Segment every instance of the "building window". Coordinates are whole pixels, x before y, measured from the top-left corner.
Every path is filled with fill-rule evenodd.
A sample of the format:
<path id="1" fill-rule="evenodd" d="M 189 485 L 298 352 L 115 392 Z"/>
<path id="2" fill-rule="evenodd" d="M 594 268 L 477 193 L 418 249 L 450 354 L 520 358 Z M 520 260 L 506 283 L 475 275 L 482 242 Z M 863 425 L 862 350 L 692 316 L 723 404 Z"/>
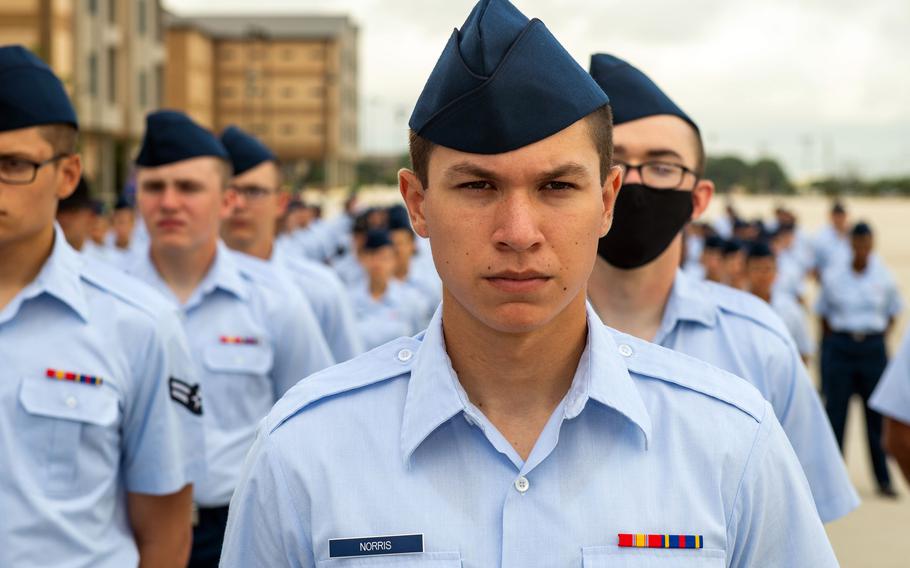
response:
<path id="1" fill-rule="evenodd" d="M 97 12 L 97 0 L 89 0 L 88 3 L 88 10 L 91 15 L 95 15 Z"/>
<path id="2" fill-rule="evenodd" d="M 139 71 L 138 80 L 138 94 L 139 104 L 141 108 L 145 108 L 148 104 L 147 86 L 147 75 L 145 70 Z"/>
<path id="3" fill-rule="evenodd" d="M 225 61 L 229 61 L 235 58 L 235 50 L 232 48 L 222 48 L 221 53 L 221 59 Z"/>
<path id="4" fill-rule="evenodd" d="M 137 20 L 138 33 L 141 35 L 145 35 L 147 30 L 147 8 L 145 0 L 137 0 L 137 12 L 138 22 Z"/>
<path id="5" fill-rule="evenodd" d="M 220 94 L 222 98 L 233 98 L 236 94 L 236 89 L 232 86 L 227 85 L 220 88 Z"/>
<path id="6" fill-rule="evenodd" d="M 107 50 L 107 65 L 108 69 L 107 76 L 107 91 L 108 101 L 111 103 L 116 103 L 117 99 L 117 54 L 115 48 L 109 47 Z"/>
<path id="7" fill-rule="evenodd" d="M 88 64 L 89 92 L 92 97 L 98 97 L 98 63 L 96 53 L 89 54 Z"/>
<path id="8" fill-rule="evenodd" d="M 253 125 L 252 129 L 254 133 L 261 135 L 267 134 L 268 130 L 268 128 L 266 124 L 258 123 Z"/>
<path id="9" fill-rule="evenodd" d="M 294 59 L 294 50 L 291 48 L 285 48 L 282 53 L 283 59 L 286 61 L 290 61 Z"/>
<path id="10" fill-rule="evenodd" d="M 287 135 L 292 135 L 294 132 L 295 128 L 293 124 L 291 123 L 284 123 L 282 126 L 282 134 Z"/>
<path id="11" fill-rule="evenodd" d="M 108 19 L 109 23 L 114 24 L 116 23 L 117 16 L 116 5 L 118 0 L 108 0 Z"/>
<path id="12" fill-rule="evenodd" d="M 282 96 L 285 98 L 292 98 L 294 94 L 294 90 L 293 87 L 284 87 L 282 90 Z"/>

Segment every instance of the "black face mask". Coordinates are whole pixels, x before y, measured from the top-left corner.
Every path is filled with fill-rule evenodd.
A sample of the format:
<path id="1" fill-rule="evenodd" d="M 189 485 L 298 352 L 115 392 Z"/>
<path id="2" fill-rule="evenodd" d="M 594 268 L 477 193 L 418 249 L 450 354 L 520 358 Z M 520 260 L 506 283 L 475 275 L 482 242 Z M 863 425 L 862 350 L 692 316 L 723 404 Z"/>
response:
<path id="1" fill-rule="evenodd" d="M 634 269 L 649 263 L 663 253 L 683 227 L 691 218 L 694 208 L 691 191 L 656 189 L 639 184 L 627 184 L 622 186 L 615 204 L 612 227 L 607 235 L 599 240 L 598 254 L 612 266 L 622 269 Z"/>

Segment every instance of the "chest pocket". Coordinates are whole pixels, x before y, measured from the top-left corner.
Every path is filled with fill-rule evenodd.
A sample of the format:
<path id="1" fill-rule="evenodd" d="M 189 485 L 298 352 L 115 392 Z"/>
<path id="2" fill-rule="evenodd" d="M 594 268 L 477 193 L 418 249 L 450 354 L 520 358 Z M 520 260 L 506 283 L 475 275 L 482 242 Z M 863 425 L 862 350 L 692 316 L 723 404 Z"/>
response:
<path id="1" fill-rule="evenodd" d="M 725 551 L 718 549 L 659 549 L 637 548 L 623 548 L 616 546 L 600 546 L 583 548 L 583 568 L 666 568 L 670 567 L 679 568 L 722 568 L 726 566 Z"/>
<path id="2" fill-rule="evenodd" d="M 23 434 L 29 439 L 37 456 L 44 476 L 46 491 L 51 494 L 71 491 L 79 469 L 79 460 L 91 460 L 93 456 L 81 451 L 87 443 L 96 444 L 115 443 L 116 436 L 108 431 L 117 421 L 119 413 L 117 394 L 109 387 L 65 382 L 27 376 L 22 382 L 19 397 L 19 401 L 28 416 L 25 426 L 29 431 Z"/>
<path id="3" fill-rule="evenodd" d="M 273 353 L 270 346 L 261 344 L 209 344 L 205 349 L 204 356 L 204 364 L 208 369 L 217 373 L 230 373 L 265 376 L 273 365 Z"/>
<path id="4" fill-rule="evenodd" d="M 462 560 L 459 552 L 425 552 L 419 553 L 381 555 L 361 557 L 333 558 L 317 562 L 318 568 L 384 568 L 462 568 Z"/>

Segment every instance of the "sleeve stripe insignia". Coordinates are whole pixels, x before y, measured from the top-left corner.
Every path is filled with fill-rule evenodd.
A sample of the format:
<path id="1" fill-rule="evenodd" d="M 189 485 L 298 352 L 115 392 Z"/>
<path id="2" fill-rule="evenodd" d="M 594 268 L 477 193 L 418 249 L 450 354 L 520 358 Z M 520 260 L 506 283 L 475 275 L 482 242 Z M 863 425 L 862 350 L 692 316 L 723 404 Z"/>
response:
<path id="1" fill-rule="evenodd" d="M 46 378 L 79 383 L 90 385 L 99 386 L 103 383 L 103 379 L 99 377 L 81 374 L 48 368 L 45 373 Z"/>
<path id="2" fill-rule="evenodd" d="M 185 407 L 192 413 L 196 415 L 202 415 L 203 411 L 199 384 L 191 384 L 176 378 L 170 377 L 169 382 L 170 396 L 172 400 Z"/>
<path id="3" fill-rule="evenodd" d="M 618 537 L 619 542 L 618 547 L 643 548 L 661 548 L 684 549 L 699 549 L 703 548 L 703 535 L 697 535 L 646 534 L 640 534 L 620 533 Z"/>

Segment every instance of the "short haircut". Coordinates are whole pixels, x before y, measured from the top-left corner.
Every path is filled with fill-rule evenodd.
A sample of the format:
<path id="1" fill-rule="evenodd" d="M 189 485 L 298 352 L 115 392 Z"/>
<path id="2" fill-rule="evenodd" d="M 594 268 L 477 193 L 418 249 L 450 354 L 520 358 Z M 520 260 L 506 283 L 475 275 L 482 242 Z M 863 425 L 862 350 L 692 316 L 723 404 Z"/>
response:
<path id="1" fill-rule="evenodd" d="M 78 133 L 77 129 L 71 125 L 62 123 L 38 126 L 39 135 L 50 144 L 55 155 L 66 155 L 75 154 L 77 149 Z"/>
<path id="2" fill-rule="evenodd" d="M 612 112 L 609 105 L 604 105 L 583 118 L 587 125 L 593 142 L 599 153 L 600 161 L 600 179 L 601 185 L 605 182 L 612 164 L 613 146 L 612 133 L 613 135 Z M 424 187 L 428 188 L 428 167 L 431 154 L 436 144 L 410 130 L 409 135 L 409 150 L 412 169 Z"/>

